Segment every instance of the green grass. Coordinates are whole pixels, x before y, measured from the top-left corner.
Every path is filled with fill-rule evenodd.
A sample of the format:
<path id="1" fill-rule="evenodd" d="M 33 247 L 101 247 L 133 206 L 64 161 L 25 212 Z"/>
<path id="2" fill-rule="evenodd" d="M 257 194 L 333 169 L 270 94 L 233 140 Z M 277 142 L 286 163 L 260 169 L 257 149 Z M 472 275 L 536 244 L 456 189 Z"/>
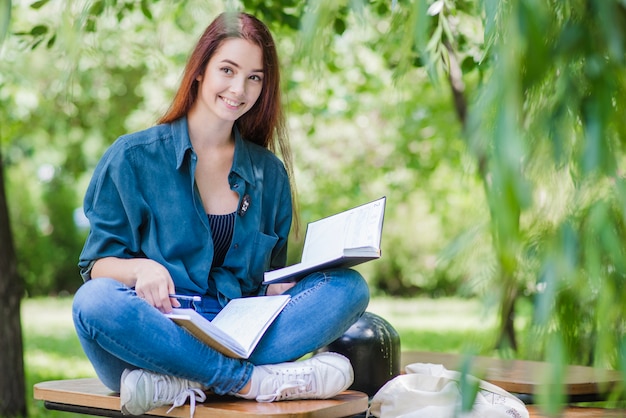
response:
<path id="1" fill-rule="evenodd" d="M 396 329 L 400 337 L 402 350 L 415 350 L 449 352 L 459 352 L 465 350 L 484 353 L 484 349 L 492 336 L 492 330 L 495 323 L 494 317 L 486 315 L 480 301 L 453 298 L 447 299 L 406 299 L 374 298 L 367 310 L 384 318 Z M 26 374 L 29 405 L 29 417 L 77 417 L 73 414 L 45 410 L 42 402 L 32 400 L 32 388 L 36 382 L 84 377 L 95 377 L 95 373 L 83 352 L 73 327 L 71 315 L 71 298 L 37 298 L 24 300 L 22 306 L 22 319 L 24 342 L 24 355 Z"/>
<path id="2" fill-rule="evenodd" d="M 387 320 L 399 333 L 402 351 L 422 351 L 457 352 L 470 351 L 485 354 L 488 347 L 492 346 L 493 332 L 496 323 L 495 316 L 485 311 L 484 307 L 480 301 L 455 298 L 432 299 L 428 298 L 408 299 L 382 298 L 375 298 L 370 303 L 368 311 L 379 315 Z"/>
<path id="3" fill-rule="evenodd" d="M 84 377 L 95 377 L 95 372 L 83 352 L 73 327 L 71 315 L 71 298 L 37 298 L 23 300 L 21 315 L 24 346 L 24 358 L 27 388 L 27 399 L 31 400 L 28 406 L 29 417 L 76 417 L 76 414 L 45 410 L 43 402 L 33 400 L 32 389 L 35 383 L 43 381 Z"/>

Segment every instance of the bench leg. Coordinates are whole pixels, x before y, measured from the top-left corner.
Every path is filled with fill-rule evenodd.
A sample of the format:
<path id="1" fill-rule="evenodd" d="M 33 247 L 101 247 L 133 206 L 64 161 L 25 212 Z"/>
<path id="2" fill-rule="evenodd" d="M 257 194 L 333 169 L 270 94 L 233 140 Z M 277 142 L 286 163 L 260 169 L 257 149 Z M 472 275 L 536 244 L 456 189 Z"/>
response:
<path id="1" fill-rule="evenodd" d="M 44 402 L 45 409 L 61 411 L 85 415 L 98 416 L 116 418 L 129 418 L 120 411 L 108 409 L 104 409 L 93 407 L 80 406 L 47 401 Z M 154 415 L 142 415 L 137 418 L 154 418 Z"/>

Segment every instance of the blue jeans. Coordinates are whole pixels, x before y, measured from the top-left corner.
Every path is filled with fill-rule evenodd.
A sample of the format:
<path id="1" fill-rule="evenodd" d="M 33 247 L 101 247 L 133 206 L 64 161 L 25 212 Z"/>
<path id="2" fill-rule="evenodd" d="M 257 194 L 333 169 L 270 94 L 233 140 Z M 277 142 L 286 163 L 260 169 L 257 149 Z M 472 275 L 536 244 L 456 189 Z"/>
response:
<path id="1" fill-rule="evenodd" d="M 330 343 L 342 335 L 364 313 L 369 301 L 369 292 L 366 282 L 358 272 L 348 269 L 337 269 L 310 274 L 286 292 L 293 297 L 268 330 L 249 359 L 245 360 L 229 358 L 202 343 L 135 294 L 134 290 L 112 279 L 100 278 L 87 281 L 75 294 L 73 305 L 73 319 L 80 342 L 101 381 L 112 391 L 119 392 L 121 375 L 124 369 L 140 368 L 175 376 L 201 383 L 216 394 L 236 393 L 242 389 L 250 378 L 255 364 L 273 364 L 293 360 Z M 208 319 L 215 315 L 206 311 Z"/>

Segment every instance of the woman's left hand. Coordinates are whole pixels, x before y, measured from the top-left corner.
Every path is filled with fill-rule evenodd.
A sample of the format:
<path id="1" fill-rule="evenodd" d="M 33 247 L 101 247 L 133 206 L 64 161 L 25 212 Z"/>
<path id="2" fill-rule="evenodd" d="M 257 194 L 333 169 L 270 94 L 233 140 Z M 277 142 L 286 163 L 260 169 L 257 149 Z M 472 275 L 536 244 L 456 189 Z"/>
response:
<path id="1" fill-rule="evenodd" d="M 278 295 L 279 295 L 283 293 L 294 286 L 295 286 L 296 282 L 292 282 L 288 283 L 280 283 L 272 284 L 268 285 L 266 293 L 267 296 Z"/>

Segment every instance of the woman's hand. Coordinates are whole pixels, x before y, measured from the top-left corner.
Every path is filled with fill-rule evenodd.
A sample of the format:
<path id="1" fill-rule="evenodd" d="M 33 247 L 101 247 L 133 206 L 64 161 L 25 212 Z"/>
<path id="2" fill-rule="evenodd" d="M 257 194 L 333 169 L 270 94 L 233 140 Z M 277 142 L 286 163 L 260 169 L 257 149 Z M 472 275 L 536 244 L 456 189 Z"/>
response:
<path id="1" fill-rule="evenodd" d="M 291 282 L 289 283 L 280 283 L 272 284 L 268 285 L 266 293 L 266 295 L 270 296 L 275 295 L 279 295 L 283 293 L 289 289 L 295 286 L 296 282 Z"/>
<path id="2" fill-rule="evenodd" d="M 171 312 L 172 307 L 180 307 L 180 303 L 175 299 L 168 296 L 175 293 L 175 287 L 172 279 L 168 271 L 164 266 L 157 262 L 149 259 L 136 259 L 140 262 L 135 265 L 134 273 L 136 278 L 135 289 L 137 295 L 162 312 L 167 313 Z"/>
<path id="3" fill-rule="evenodd" d="M 142 298 L 162 312 L 166 313 L 171 312 L 172 307 L 181 307 L 177 299 L 169 298 L 169 294 L 175 293 L 175 288 L 174 283 L 167 269 L 162 265 L 154 260 L 143 258 L 137 258 L 125 259 L 113 257 L 106 257 L 96 261 L 92 269 L 92 278 L 107 277 L 117 280 L 125 284 L 129 287 L 134 287 L 138 297 Z"/>

